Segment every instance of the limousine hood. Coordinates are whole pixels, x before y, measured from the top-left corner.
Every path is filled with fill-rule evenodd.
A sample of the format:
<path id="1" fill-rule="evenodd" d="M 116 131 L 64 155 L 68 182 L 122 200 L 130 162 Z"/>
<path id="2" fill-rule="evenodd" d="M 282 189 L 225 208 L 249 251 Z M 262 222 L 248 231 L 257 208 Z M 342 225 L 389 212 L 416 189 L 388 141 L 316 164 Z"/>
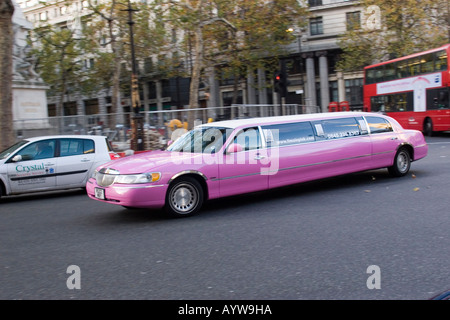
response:
<path id="1" fill-rule="evenodd" d="M 203 154 L 195 153 L 172 152 L 168 151 L 151 151 L 124 157 L 111 161 L 97 168 L 99 170 L 104 167 L 114 169 L 120 172 L 120 174 L 135 174 L 157 170 L 164 166 L 170 165 L 171 166 L 178 165 L 178 166 L 184 163 L 199 163 L 198 159 L 202 160 Z"/>

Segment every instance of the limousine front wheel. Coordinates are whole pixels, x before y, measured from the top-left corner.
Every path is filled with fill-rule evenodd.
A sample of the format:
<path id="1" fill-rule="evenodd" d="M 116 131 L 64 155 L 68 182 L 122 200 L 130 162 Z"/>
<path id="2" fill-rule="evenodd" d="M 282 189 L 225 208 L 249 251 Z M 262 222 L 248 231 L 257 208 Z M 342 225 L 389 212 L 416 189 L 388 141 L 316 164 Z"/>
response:
<path id="1" fill-rule="evenodd" d="M 399 149 L 394 159 L 394 161 L 393 166 L 389 167 L 388 169 L 390 174 L 396 177 L 400 177 L 406 175 L 409 171 L 411 164 L 411 158 L 409 153 L 407 149 L 406 148 L 402 148 L 400 149 Z"/>
<path id="2" fill-rule="evenodd" d="M 194 214 L 198 212 L 202 206 L 204 197 L 202 188 L 199 182 L 195 178 L 189 177 L 184 177 L 176 180 L 170 185 L 167 193 L 166 200 L 165 209 L 168 214 L 173 217 L 186 217 Z"/>

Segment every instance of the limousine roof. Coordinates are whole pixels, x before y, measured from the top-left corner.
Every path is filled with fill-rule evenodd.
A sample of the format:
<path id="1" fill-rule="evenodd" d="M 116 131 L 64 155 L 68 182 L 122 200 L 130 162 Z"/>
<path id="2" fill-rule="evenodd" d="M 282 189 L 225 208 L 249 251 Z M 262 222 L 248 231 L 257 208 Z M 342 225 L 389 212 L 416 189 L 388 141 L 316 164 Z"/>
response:
<path id="1" fill-rule="evenodd" d="M 375 115 L 384 117 L 383 115 L 378 113 L 362 112 L 350 112 L 335 112 L 319 113 L 305 114 L 282 116 L 262 117 L 219 121 L 211 123 L 205 124 L 200 125 L 199 127 L 205 127 L 218 126 L 228 128 L 237 128 L 243 126 L 253 125 L 272 124 L 287 122 L 304 121 L 312 121 L 328 119 L 332 119 L 349 117 L 366 116 L 373 116 Z"/>

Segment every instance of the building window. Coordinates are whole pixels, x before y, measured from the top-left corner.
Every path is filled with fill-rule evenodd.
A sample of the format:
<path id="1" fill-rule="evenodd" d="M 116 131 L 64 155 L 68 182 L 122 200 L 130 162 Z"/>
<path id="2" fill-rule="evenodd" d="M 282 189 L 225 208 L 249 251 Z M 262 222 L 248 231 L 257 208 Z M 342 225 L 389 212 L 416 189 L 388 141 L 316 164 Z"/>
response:
<path id="1" fill-rule="evenodd" d="M 345 85 L 346 97 L 349 102 L 350 106 L 354 109 L 358 109 L 362 108 L 363 102 L 363 79 L 347 79 L 349 80 L 345 80 Z"/>
<path id="2" fill-rule="evenodd" d="M 314 18 L 311 18 L 310 21 L 310 34 L 311 36 L 324 34 L 323 33 L 323 21 L 322 17 L 318 17 Z"/>
<path id="3" fill-rule="evenodd" d="M 357 30 L 361 28 L 361 22 L 360 11 L 356 11 L 354 12 L 347 12 L 346 15 L 346 22 L 347 30 Z"/>
<path id="4" fill-rule="evenodd" d="M 339 102 L 338 85 L 337 81 L 331 81 L 329 82 L 330 94 L 330 101 Z"/>
<path id="5" fill-rule="evenodd" d="M 322 5 L 322 0 L 308 0 L 309 7 L 320 6 Z"/>
<path id="6" fill-rule="evenodd" d="M 48 20 L 47 19 L 47 12 L 40 12 L 39 15 L 39 20 L 42 21 Z"/>

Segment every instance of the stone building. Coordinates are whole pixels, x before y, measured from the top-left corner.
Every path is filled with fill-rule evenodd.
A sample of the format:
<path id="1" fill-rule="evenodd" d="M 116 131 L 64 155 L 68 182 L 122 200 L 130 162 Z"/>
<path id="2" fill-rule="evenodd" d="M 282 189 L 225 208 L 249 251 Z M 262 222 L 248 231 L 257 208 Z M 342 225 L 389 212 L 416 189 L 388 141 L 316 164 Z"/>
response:
<path id="1" fill-rule="evenodd" d="M 344 73 L 336 70 L 336 63 L 341 52 L 337 40 L 339 35 L 345 32 L 348 28 L 361 23 L 364 14 L 358 0 L 308 0 L 311 17 L 305 30 L 288 30 L 296 36 L 296 40 L 287 47 L 289 53 L 281 58 L 286 68 L 289 81 L 285 103 L 303 105 L 312 108 L 304 110 L 327 112 L 330 102 L 347 101 L 352 111 L 362 109 L 363 97 L 363 86 L 362 72 Z M 190 79 L 181 77 L 161 80 L 154 80 L 145 73 L 145 62 L 140 75 L 140 84 L 142 109 L 146 111 L 182 109 L 188 104 L 189 86 Z M 74 13 L 81 14 L 87 10 L 87 1 L 74 1 L 71 9 L 64 8 L 64 1 L 56 1 L 53 7 L 45 7 L 36 0 L 16 0 L 20 5 L 27 20 L 33 23 L 45 20 L 51 23 L 67 23 L 74 24 Z M 278 100 L 277 93 L 264 84 L 270 77 L 265 70 L 257 70 L 254 75 L 248 76 L 246 80 L 240 83 L 237 102 L 243 104 L 275 104 Z M 217 76 L 217 70 L 210 70 L 208 90 L 200 88 L 200 105 L 205 108 L 224 107 L 230 105 L 233 92 L 231 81 Z M 64 104 L 65 115 L 91 115 L 108 113 L 111 99 L 107 93 L 102 92 L 93 97 L 86 97 L 74 95 Z M 123 112 L 130 112 L 130 98 L 122 97 Z M 53 115 L 51 96 L 49 102 L 49 116 Z M 216 112 L 208 114 L 212 117 L 220 118 Z"/>

